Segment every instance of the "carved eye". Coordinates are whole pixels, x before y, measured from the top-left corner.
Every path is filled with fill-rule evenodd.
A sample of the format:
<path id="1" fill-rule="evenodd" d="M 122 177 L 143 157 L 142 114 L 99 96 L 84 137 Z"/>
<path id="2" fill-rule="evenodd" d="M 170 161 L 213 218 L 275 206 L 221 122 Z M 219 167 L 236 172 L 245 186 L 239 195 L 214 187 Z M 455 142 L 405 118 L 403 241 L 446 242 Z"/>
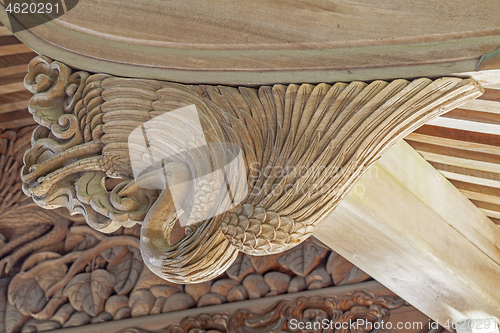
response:
<path id="1" fill-rule="evenodd" d="M 170 171 L 166 173 L 167 178 L 168 177 L 171 177 L 171 172 Z"/>

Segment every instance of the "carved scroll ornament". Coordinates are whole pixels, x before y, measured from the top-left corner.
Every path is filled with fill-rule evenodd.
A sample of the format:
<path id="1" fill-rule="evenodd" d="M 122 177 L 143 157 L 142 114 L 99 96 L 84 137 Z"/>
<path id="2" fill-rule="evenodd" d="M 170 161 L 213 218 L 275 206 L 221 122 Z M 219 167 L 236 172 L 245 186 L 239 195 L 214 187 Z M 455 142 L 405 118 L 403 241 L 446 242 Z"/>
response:
<path id="1" fill-rule="evenodd" d="M 205 332 L 224 333 L 229 332 L 242 333 L 265 332 L 348 332 L 364 331 L 364 327 L 357 330 L 351 330 L 349 325 L 342 327 L 343 323 L 350 324 L 359 320 L 371 323 L 372 328 L 377 323 L 388 322 L 390 310 L 397 309 L 406 304 L 401 298 L 389 296 L 377 296 L 365 291 L 358 291 L 340 296 L 327 297 L 316 295 L 281 301 L 274 306 L 263 311 L 253 311 L 242 309 L 231 315 L 222 313 L 216 314 L 202 314 L 196 317 L 185 317 L 180 324 L 170 325 L 157 332 L 166 333 Z M 120 331 L 120 333 L 149 333 L 150 331 L 138 328 L 132 328 Z M 367 329 L 366 331 L 376 332 L 380 330 Z"/>
<path id="2" fill-rule="evenodd" d="M 147 266 L 159 276 L 176 283 L 193 283 L 211 280 L 226 270 L 236 258 L 239 250 L 256 256 L 283 252 L 306 240 L 326 216 L 334 209 L 365 170 L 376 161 L 389 146 L 429 120 L 482 94 L 482 88 L 472 79 L 450 78 L 363 82 L 263 86 L 259 88 L 216 86 L 192 86 L 154 80 L 119 78 L 110 75 L 73 71 L 62 63 L 41 56 L 31 60 L 25 86 L 35 94 L 30 101 L 29 109 L 40 126 L 33 132 L 32 147 L 26 154 L 22 174 L 24 192 L 43 208 L 67 207 L 72 213 L 82 213 L 90 226 L 103 232 L 112 232 L 120 226 L 129 227 L 141 223 L 141 253 Z M 148 139 L 146 148 L 129 139 L 135 133 Z M 178 117 L 176 112 L 195 106 L 195 116 Z M 212 170 L 222 170 L 231 163 L 235 166 L 230 176 Z M 168 158 L 153 160 L 151 151 L 164 153 Z M 133 163 L 139 163 L 146 172 L 137 175 Z M 182 220 L 186 226 L 178 242 L 173 235 L 182 230 Z M 199 121 L 201 132 L 194 125 Z"/>

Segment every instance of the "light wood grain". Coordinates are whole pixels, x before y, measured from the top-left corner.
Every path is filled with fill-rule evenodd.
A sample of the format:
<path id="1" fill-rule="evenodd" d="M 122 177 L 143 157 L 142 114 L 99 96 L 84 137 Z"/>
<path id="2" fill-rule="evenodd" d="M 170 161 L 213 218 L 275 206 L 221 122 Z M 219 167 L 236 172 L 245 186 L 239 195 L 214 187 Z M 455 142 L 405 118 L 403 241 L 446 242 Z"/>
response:
<path id="1" fill-rule="evenodd" d="M 474 71 L 482 54 L 496 50 L 500 43 L 500 28 L 496 19 L 500 4 L 493 0 L 484 1 L 471 9 L 465 0 L 455 0 L 437 5 L 420 0 L 412 6 L 396 0 L 385 0 L 374 3 L 338 1 L 324 1 L 319 4 L 308 2 L 298 4 L 283 2 L 275 3 L 259 0 L 236 4 L 225 0 L 216 6 L 209 6 L 201 1 L 186 3 L 179 1 L 160 2 L 151 7 L 147 2 L 123 1 L 108 1 L 104 2 L 80 1 L 77 7 L 58 19 L 15 34 L 19 39 L 37 51 L 76 67 L 124 76 L 149 78 L 191 83 L 251 84 L 305 82 L 329 82 L 341 80 L 363 80 L 438 75 Z M 5 24 L 10 24 L 3 8 L 0 19 Z"/>
<path id="2" fill-rule="evenodd" d="M 414 37 L 425 41 L 428 35 L 464 32 L 473 35 L 481 30 L 498 28 L 497 14 L 500 7 L 496 1 L 482 1 L 471 8 L 467 1 L 457 0 L 452 3 L 444 2 L 439 5 L 420 0 L 410 3 L 388 0 L 376 0 L 368 3 L 362 0 L 346 1 L 324 1 L 317 3 L 312 1 L 296 2 L 270 2 L 263 0 L 257 0 L 239 3 L 228 0 L 221 0 L 216 7 L 201 0 L 193 0 L 188 3 L 178 0 L 161 3 L 151 6 L 149 2 L 143 0 L 133 1 L 121 1 L 115 0 L 100 2 L 82 0 L 74 10 L 61 17 L 61 21 L 75 25 L 74 29 L 89 28 L 98 33 L 107 34 L 110 41 L 128 37 L 134 42 L 141 39 L 144 45 L 151 45 L 157 42 L 177 44 L 181 47 L 213 48 L 213 45 L 223 45 L 228 48 L 232 45 L 238 45 L 236 49 L 243 47 L 250 49 L 257 45 L 290 44 L 293 48 L 295 43 L 324 43 L 375 40 L 395 39 Z M 141 18 L 150 18 L 139 25 L 133 23 Z"/>
<path id="3" fill-rule="evenodd" d="M 500 87 L 496 88 L 498 89 L 489 88 L 491 89 L 485 89 L 485 94 L 479 98 L 482 100 L 486 100 L 500 102 Z"/>
<path id="4" fill-rule="evenodd" d="M 29 59 L 33 54 L 32 50 L 19 42 L 10 32 L 5 26 L 0 26 L 0 127 L 7 129 L 12 129 L 34 124 L 32 120 L 32 115 L 27 111 L 29 95 L 24 87 L 23 80 L 27 72 L 27 66 Z"/>
<path id="5" fill-rule="evenodd" d="M 484 209 L 484 204 L 491 204 L 496 205 L 500 203 L 500 191 L 492 191 L 492 187 L 485 187 L 484 185 L 496 186 L 499 179 L 500 181 L 500 147 L 496 146 L 445 138 L 434 136 L 412 133 L 404 139 L 439 171 L 452 180 L 457 188 L 479 208 Z M 490 206 L 487 210 L 492 211 L 500 210 L 500 206 Z M 479 112 L 472 110 L 468 111 L 474 114 Z M 481 183 L 482 185 L 471 183 L 475 181 Z M 487 214 L 491 218 L 495 218 L 495 215 Z M 467 184 L 462 182 L 467 180 Z M 459 183 L 456 179 L 460 179 Z"/>
<path id="6" fill-rule="evenodd" d="M 500 177 L 500 159 L 498 164 L 469 159 L 443 155 L 424 151 L 418 151 L 427 161 L 441 163 L 456 166 L 461 168 L 465 168 L 485 171 L 491 173 L 497 173 Z"/>
<path id="7" fill-rule="evenodd" d="M 453 148 L 459 149 L 472 152 L 478 152 L 490 154 L 499 155 L 500 157 L 500 147 L 496 146 L 472 142 L 458 140 L 439 137 L 435 136 L 427 135 L 416 133 L 412 133 L 405 137 L 405 141 L 419 142 L 442 147 Z"/>
<path id="8" fill-rule="evenodd" d="M 33 51 L 30 48 L 25 45 L 21 44 L 16 44 L 12 45 L 8 45 L 0 46 L 0 56 L 8 55 L 13 54 L 17 54 L 31 52 Z"/>
<path id="9" fill-rule="evenodd" d="M 463 109 L 484 112 L 491 113 L 496 115 L 500 115 L 500 102 L 485 100 L 481 100 L 477 99 L 469 102 L 459 107 L 461 108 L 459 109 Z"/>
<path id="10" fill-rule="evenodd" d="M 486 216 L 498 219 L 500 219 L 500 211 L 496 210 L 492 210 L 481 208 L 480 209 Z"/>
<path id="11" fill-rule="evenodd" d="M 447 171 L 440 170 L 440 173 L 443 174 L 446 178 L 455 180 L 465 182 L 476 184 L 483 186 L 491 187 L 496 188 L 500 188 L 500 181 L 471 176 L 458 173 L 455 173 Z"/>
<path id="12" fill-rule="evenodd" d="M 427 123 L 429 125 L 447 128 L 467 131 L 479 133 L 498 135 L 500 132 L 500 125 L 483 123 L 479 122 L 459 119 L 448 118 L 443 116 L 444 117 L 439 117 Z"/>
<path id="13" fill-rule="evenodd" d="M 15 82 L 17 83 L 13 83 L 2 85 L 0 85 L 0 95 L 3 94 L 7 94 L 21 91 L 25 91 L 24 83 L 22 82 Z"/>
<path id="14" fill-rule="evenodd" d="M 462 120 L 482 123 L 496 125 L 500 125 L 500 116 L 494 113 L 482 112 L 478 111 L 470 112 L 470 110 L 456 109 L 451 111 L 444 115 L 445 118 L 449 118 Z"/>
<path id="15" fill-rule="evenodd" d="M 460 192 L 470 199 L 473 200 L 481 201 L 490 203 L 500 205 L 500 198 L 496 196 L 476 192 L 467 190 L 460 190 Z"/>
<path id="16" fill-rule="evenodd" d="M 0 36 L 7 36 L 12 35 L 12 32 L 5 26 L 0 26 Z"/>
<path id="17" fill-rule="evenodd" d="M 465 182 L 454 180 L 450 180 L 451 183 L 460 190 L 473 191 L 471 192 L 482 193 L 488 195 L 499 197 L 500 197 L 500 190 L 496 188 L 484 186 L 472 183 Z"/>
<path id="18" fill-rule="evenodd" d="M 356 184 L 364 188 L 363 194 L 355 194 L 354 189 L 319 228 L 315 236 L 352 262 L 435 320 L 442 322 L 480 316 L 500 317 L 500 294 L 495 286 L 500 269 L 500 229 L 408 145 L 401 142 L 384 155 L 375 166 L 378 170 L 378 177 L 362 178 Z"/>
<path id="19" fill-rule="evenodd" d="M 25 101 L 21 101 L 12 103 L 8 103 L 0 105 L 0 114 L 3 113 L 5 113 L 17 110 L 23 110 L 28 108 L 29 100 L 23 100 Z"/>

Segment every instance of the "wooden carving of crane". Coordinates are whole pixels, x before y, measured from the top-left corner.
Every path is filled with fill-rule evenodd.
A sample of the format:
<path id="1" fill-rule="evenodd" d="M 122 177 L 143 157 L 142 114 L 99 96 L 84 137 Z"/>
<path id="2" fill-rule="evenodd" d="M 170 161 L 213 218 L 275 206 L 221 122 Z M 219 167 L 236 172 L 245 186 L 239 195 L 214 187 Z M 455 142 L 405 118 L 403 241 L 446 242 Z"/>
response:
<path id="1" fill-rule="evenodd" d="M 112 232 L 118 228 L 142 224 L 141 251 L 145 263 L 156 274 L 174 283 L 193 283 L 211 280 L 226 270 L 236 258 L 238 250 L 255 256 L 282 252 L 307 239 L 321 222 L 339 203 L 359 177 L 394 143 L 428 121 L 482 94 L 483 88 L 472 79 L 452 78 L 381 81 L 366 82 L 275 85 L 257 88 L 182 84 L 153 80 L 122 78 L 73 70 L 61 63 L 39 56 L 32 60 L 24 84 L 34 95 L 28 108 L 40 125 L 34 130 L 31 149 L 26 153 L 22 172 L 23 190 L 44 208 L 67 207 L 71 213 L 83 213 L 89 225 L 104 232 Z M 138 127 L 149 135 L 148 150 L 129 139 Z M 196 119 L 171 116 L 165 122 L 158 119 L 187 107 L 196 110 Z M 149 148 L 166 156 L 158 165 L 147 159 Z M 237 160 L 237 168 L 229 175 L 211 171 L 224 169 L 228 162 Z M 180 219 L 188 222 L 181 236 L 173 236 L 181 230 L 176 225 Z M 134 165 L 140 164 L 143 171 L 139 176 L 134 169 Z M 166 180 L 163 186 L 155 186 L 160 178 Z M 199 121 L 201 132 L 194 125 Z"/>

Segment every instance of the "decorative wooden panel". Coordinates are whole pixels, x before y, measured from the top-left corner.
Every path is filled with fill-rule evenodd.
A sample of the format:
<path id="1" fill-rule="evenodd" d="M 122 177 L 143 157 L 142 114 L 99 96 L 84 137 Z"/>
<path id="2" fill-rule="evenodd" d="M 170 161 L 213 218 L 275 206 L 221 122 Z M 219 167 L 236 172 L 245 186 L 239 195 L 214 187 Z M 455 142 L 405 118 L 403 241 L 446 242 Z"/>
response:
<path id="1" fill-rule="evenodd" d="M 259 325 L 271 331 L 288 323 L 280 318 L 286 309 L 297 308 L 297 315 L 302 315 L 304 308 L 318 308 L 321 313 L 339 312 L 334 302 L 323 302 L 336 294 L 343 303 L 355 292 L 363 296 L 363 311 L 356 311 L 357 315 L 367 316 L 371 320 L 380 320 L 390 315 L 392 321 L 417 319 L 425 324 L 429 320 L 413 308 L 405 305 L 390 293 L 377 294 L 381 287 L 377 284 L 358 284 L 372 278 L 313 238 L 282 254 L 263 257 L 240 255 L 228 271 L 210 282 L 192 285 L 177 285 L 158 278 L 145 267 L 138 250 L 139 227 L 118 230 L 113 235 L 105 235 L 89 228 L 81 218 L 65 215 L 64 211 L 42 209 L 32 203 L 31 199 L 23 195 L 16 175 L 20 172 L 23 152 L 30 144 L 31 126 L 18 131 L 3 131 L 0 136 L 1 186 L 4 190 L 0 194 L 0 250 L 1 254 L 0 293 L 0 332 L 38 332 L 80 326 L 84 331 L 93 330 L 87 325 L 109 324 L 106 329 L 113 333 L 124 327 L 134 327 L 140 331 L 143 323 L 155 323 L 149 319 L 137 325 L 135 318 L 156 314 L 175 315 L 177 319 L 162 319 L 154 324 L 159 328 L 171 325 L 168 329 L 180 330 L 174 323 L 181 323 L 181 327 L 205 327 L 202 319 L 213 316 L 202 311 L 205 306 L 223 306 L 216 313 L 224 312 L 222 325 L 253 325 L 251 318 L 261 318 L 263 308 L 274 314 Z M 390 295 L 396 303 L 386 306 L 379 302 L 381 312 L 371 313 L 367 305 L 373 301 L 372 295 Z M 296 294 L 297 302 L 272 298 Z M 255 306 L 252 312 L 236 312 L 237 308 Z M 260 304 L 246 303 L 236 307 L 233 302 L 254 302 L 262 299 Z M 345 308 L 342 320 L 347 320 L 352 313 Z"/>

